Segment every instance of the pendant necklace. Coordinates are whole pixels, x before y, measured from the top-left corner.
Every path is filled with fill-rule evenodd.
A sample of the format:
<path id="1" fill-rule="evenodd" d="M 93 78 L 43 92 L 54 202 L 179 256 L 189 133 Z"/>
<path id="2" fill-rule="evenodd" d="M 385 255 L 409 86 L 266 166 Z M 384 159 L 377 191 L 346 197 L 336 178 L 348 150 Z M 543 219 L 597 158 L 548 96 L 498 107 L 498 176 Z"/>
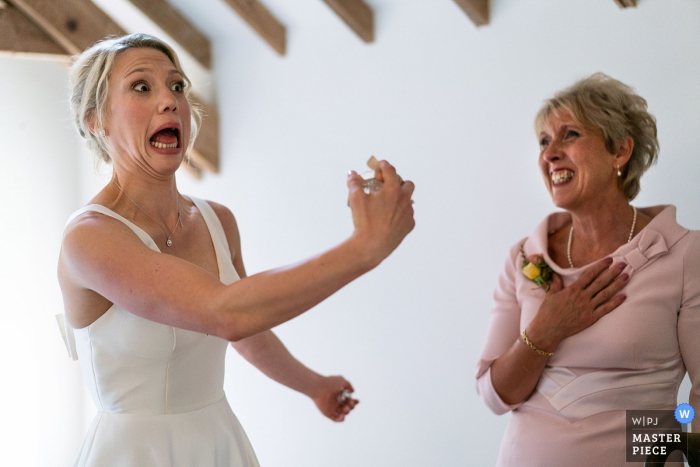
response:
<path id="1" fill-rule="evenodd" d="M 113 178 L 112 180 L 124 195 L 140 210 L 154 222 L 162 228 L 165 233 L 167 237 L 166 246 L 171 247 L 173 243 L 171 238 L 177 228 L 178 225 L 182 226 L 181 218 L 181 214 L 179 200 L 179 194 L 177 198 L 178 210 L 178 215 L 175 227 L 171 231 L 169 235 L 165 227 L 164 227 L 158 222 L 153 218 L 144 210 L 132 199 L 129 196 L 122 188 L 117 181 Z"/>
<path id="2" fill-rule="evenodd" d="M 575 268 L 572 261 L 571 256 L 571 249 L 573 237 L 573 221 L 569 233 L 567 248 L 567 256 L 570 268 Z M 628 243 L 632 240 L 636 224 L 637 218 L 637 212 L 636 208 L 632 207 L 633 211 L 633 221 L 629 236 L 627 243 Z"/>

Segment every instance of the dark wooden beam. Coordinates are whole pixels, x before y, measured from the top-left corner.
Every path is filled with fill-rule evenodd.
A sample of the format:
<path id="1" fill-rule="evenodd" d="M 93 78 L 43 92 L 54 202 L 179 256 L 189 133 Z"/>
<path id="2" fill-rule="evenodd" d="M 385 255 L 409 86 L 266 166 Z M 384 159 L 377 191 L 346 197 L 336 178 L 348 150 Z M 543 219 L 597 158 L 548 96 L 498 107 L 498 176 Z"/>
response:
<path id="1" fill-rule="evenodd" d="M 2 4 L 0 0 L 0 51 L 5 51 L 15 53 L 23 53 L 65 55 L 63 48 L 56 44 L 53 39 L 49 36 L 22 12 L 18 10 L 13 6 L 6 3 Z"/>
<path id="2" fill-rule="evenodd" d="M 125 31 L 89 0 L 63 0 L 59 1 L 43 0 L 5 0 L 20 10 L 40 27 L 69 54 L 78 54 L 99 40 L 109 35 L 125 35 Z"/>
<path id="3" fill-rule="evenodd" d="M 615 2 L 620 8 L 635 7 L 637 6 L 637 0 L 614 0 Z"/>
<path id="4" fill-rule="evenodd" d="M 203 112 L 203 119 L 199 134 L 196 139 L 192 150 L 190 156 L 197 166 L 214 173 L 219 173 L 219 127 L 218 116 L 215 110 L 205 104 L 200 100 L 196 100 Z"/>
<path id="5" fill-rule="evenodd" d="M 354 30 L 359 37 L 366 42 L 370 43 L 374 41 L 374 28 L 373 9 L 362 0 L 324 0 L 325 3 L 331 7 L 350 28 Z"/>
<path id="6" fill-rule="evenodd" d="M 281 55 L 285 55 L 286 51 L 286 29 L 261 3 L 256 0 L 224 0 L 228 5 L 237 12 L 242 19 L 251 27 L 275 50 Z"/>
<path id="7" fill-rule="evenodd" d="M 12 21 L 12 28 L 1 27 L 0 43 L 8 43 L 8 50 L 19 52 L 35 49 L 30 51 L 45 53 L 77 54 L 109 35 L 126 35 L 125 31 L 89 0 L 3 0 L 9 4 L 6 8 L 0 9 L 0 20 L 4 12 Z M 192 152 L 194 163 L 204 169 L 214 172 L 219 171 L 218 117 L 214 109 L 202 104 L 201 100 L 195 99 L 204 107 L 205 115 L 199 135 Z M 15 49 L 12 41 L 17 42 L 18 33 L 27 34 Z M 50 38 L 56 46 L 51 47 L 45 38 Z M 43 31 L 44 39 L 40 38 Z"/>
<path id="8" fill-rule="evenodd" d="M 489 21 L 489 4 L 488 0 L 454 0 L 457 5 L 463 10 L 476 26 L 480 26 L 487 25 Z"/>
<path id="9" fill-rule="evenodd" d="M 192 25 L 176 10 L 163 0 L 130 0 L 130 2 L 140 10 L 156 24 L 174 39 L 198 61 L 206 68 L 211 68 L 211 48 L 209 40 L 203 35 Z"/>
<path id="10" fill-rule="evenodd" d="M 190 156 L 182 162 L 180 167 L 184 169 L 194 178 L 199 179 L 203 179 L 203 171 Z"/>

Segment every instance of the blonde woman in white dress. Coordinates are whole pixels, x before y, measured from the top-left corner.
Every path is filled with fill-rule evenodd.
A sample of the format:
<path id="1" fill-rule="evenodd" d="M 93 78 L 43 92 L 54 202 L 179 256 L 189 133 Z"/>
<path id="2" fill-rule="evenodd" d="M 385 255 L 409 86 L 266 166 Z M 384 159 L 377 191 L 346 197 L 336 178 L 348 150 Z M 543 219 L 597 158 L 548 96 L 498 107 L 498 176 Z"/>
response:
<path id="1" fill-rule="evenodd" d="M 74 466 L 258 466 L 257 459 L 243 430 L 229 406 L 223 391 L 224 357 L 228 342 L 267 376 L 310 397 L 325 416 L 341 423 L 358 401 L 341 396 L 354 389 L 343 377 L 318 375 L 295 360 L 270 329 L 305 312 L 353 280 L 380 264 L 415 226 L 410 199 L 414 188 L 412 182 L 403 182 L 389 163 L 381 161 L 381 174 L 385 183 L 381 191 L 368 196 L 362 190 L 362 179 L 354 172 L 348 173 L 349 203 L 355 228 L 347 240 L 332 249 L 296 264 L 247 277 L 241 254 L 239 232 L 233 214 L 223 205 L 179 194 L 174 176 L 195 136 L 200 118 L 188 100 L 189 83 L 173 50 L 152 36 L 138 34 L 102 41 L 83 53 L 73 65 L 71 102 L 78 129 L 97 156 L 113 163 L 113 179 L 83 208 L 73 214 L 66 227 L 57 271 L 64 299 L 67 342 L 79 360 L 98 411 L 76 459 Z"/>

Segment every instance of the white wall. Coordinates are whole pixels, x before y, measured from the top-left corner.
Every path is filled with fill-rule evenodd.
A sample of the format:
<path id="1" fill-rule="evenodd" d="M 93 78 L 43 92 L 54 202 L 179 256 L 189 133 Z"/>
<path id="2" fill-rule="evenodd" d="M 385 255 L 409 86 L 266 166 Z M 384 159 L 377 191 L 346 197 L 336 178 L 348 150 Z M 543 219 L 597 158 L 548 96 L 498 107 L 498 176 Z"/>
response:
<path id="1" fill-rule="evenodd" d="M 232 352 L 227 363 L 226 391 L 264 466 L 456 466 L 493 464 L 508 417 L 494 417 L 475 395 L 473 376 L 488 317 L 493 287 L 509 246 L 528 233 L 553 209 L 536 168 L 537 148 L 531 120 L 543 99 L 579 78 L 601 70 L 637 88 L 659 121 L 660 161 L 644 178 L 636 206 L 672 203 L 678 207 L 678 220 L 687 227 L 700 229 L 699 192 L 700 148 L 700 3 L 694 0 L 640 0 L 638 9 L 619 10 L 612 0 L 492 0 L 491 25 L 477 29 L 451 1 L 371 0 L 377 19 L 377 43 L 365 46 L 320 0 L 264 0 L 269 9 L 288 26 L 288 55 L 281 59 L 219 0 L 171 0 L 213 37 L 217 103 L 221 121 L 222 171 L 199 182 L 184 174 L 179 177 L 180 191 L 226 203 L 236 214 L 242 234 L 244 256 L 249 274 L 302 259 L 342 241 L 352 231 L 344 179 L 348 169 L 362 169 L 370 154 L 393 162 L 404 177 L 416 181 L 416 229 L 385 263 L 303 316 L 275 329 L 295 355 L 322 373 L 341 373 L 353 383 L 362 402 L 346 422 L 338 425 L 322 418 L 305 398 L 264 378 Z M 24 171 L 28 185 L 57 194 L 71 186 L 64 200 L 52 200 L 77 207 L 89 199 L 101 183 L 94 175 L 87 155 L 76 161 L 73 143 L 37 151 L 35 139 L 24 152 L 47 166 Z M 65 102 L 54 94 L 31 95 L 49 76 L 4 59 L 0 79 L 4 109 L 8 83 L 42 76 L 12 104 L 41 116 L 47 105 L 53 109 L 46 119 L 63 119 Z M 46 266 L 52 275 L 61 229 L 56 227 L 32 269 Z M 12 232 L 12 245 L 38 243 L 41 231 L 37 217 L 27 216 L 27 232 Z M 54 178 L 56 157 L 79 168 Z M 26 208 L 42 204 L 27 195 L 26 204 L 14 189 L 11 198 Z M 57 227 L 67 215 L 65 209 L 57 213 Z M 80 192 L 72 184 L 76 173 L 80 174 Z M 53 308 L 60 309 L 60 297 L 53 296 Z"/>
<path id="2" fill-rule="evenodd" d="M 3 411 L 0 422 L 0 466 L 39 466 L 66 465 L 71 462 L 84 434 L 85 400 L 88 396 L 81 379 L 79 367 L 68 359 L 53 315 L 62 312 L 62 300 L 56 277 L 56 266 L 63 227 L 69 215 L 79 203 L 78 144 L 71 128 L 71 117 L 67 103 L 67 67 L 55 62 L 0 57 L 0 162 L 0 214 L 0 360 L 3 374 L 0 395 Z"/>

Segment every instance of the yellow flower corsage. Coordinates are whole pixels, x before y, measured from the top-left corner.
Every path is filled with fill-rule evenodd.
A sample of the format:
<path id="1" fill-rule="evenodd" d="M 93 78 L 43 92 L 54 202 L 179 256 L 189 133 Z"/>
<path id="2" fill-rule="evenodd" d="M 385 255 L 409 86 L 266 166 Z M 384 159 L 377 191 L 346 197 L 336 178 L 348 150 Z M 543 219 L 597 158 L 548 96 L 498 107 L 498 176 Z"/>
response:
<path id="1" fill-rule="evenodd" d="M 544 260 L 543 255 L 538 254 L 526 256 L 524 250 L 524 245 L 521 244 L 520 251 L 523 262 L 521 267 L 523 274 L 537 285 L 545 289 L 545 291 L 549 291 L 550 284 L 552 280 L 553 271 Z"/>

